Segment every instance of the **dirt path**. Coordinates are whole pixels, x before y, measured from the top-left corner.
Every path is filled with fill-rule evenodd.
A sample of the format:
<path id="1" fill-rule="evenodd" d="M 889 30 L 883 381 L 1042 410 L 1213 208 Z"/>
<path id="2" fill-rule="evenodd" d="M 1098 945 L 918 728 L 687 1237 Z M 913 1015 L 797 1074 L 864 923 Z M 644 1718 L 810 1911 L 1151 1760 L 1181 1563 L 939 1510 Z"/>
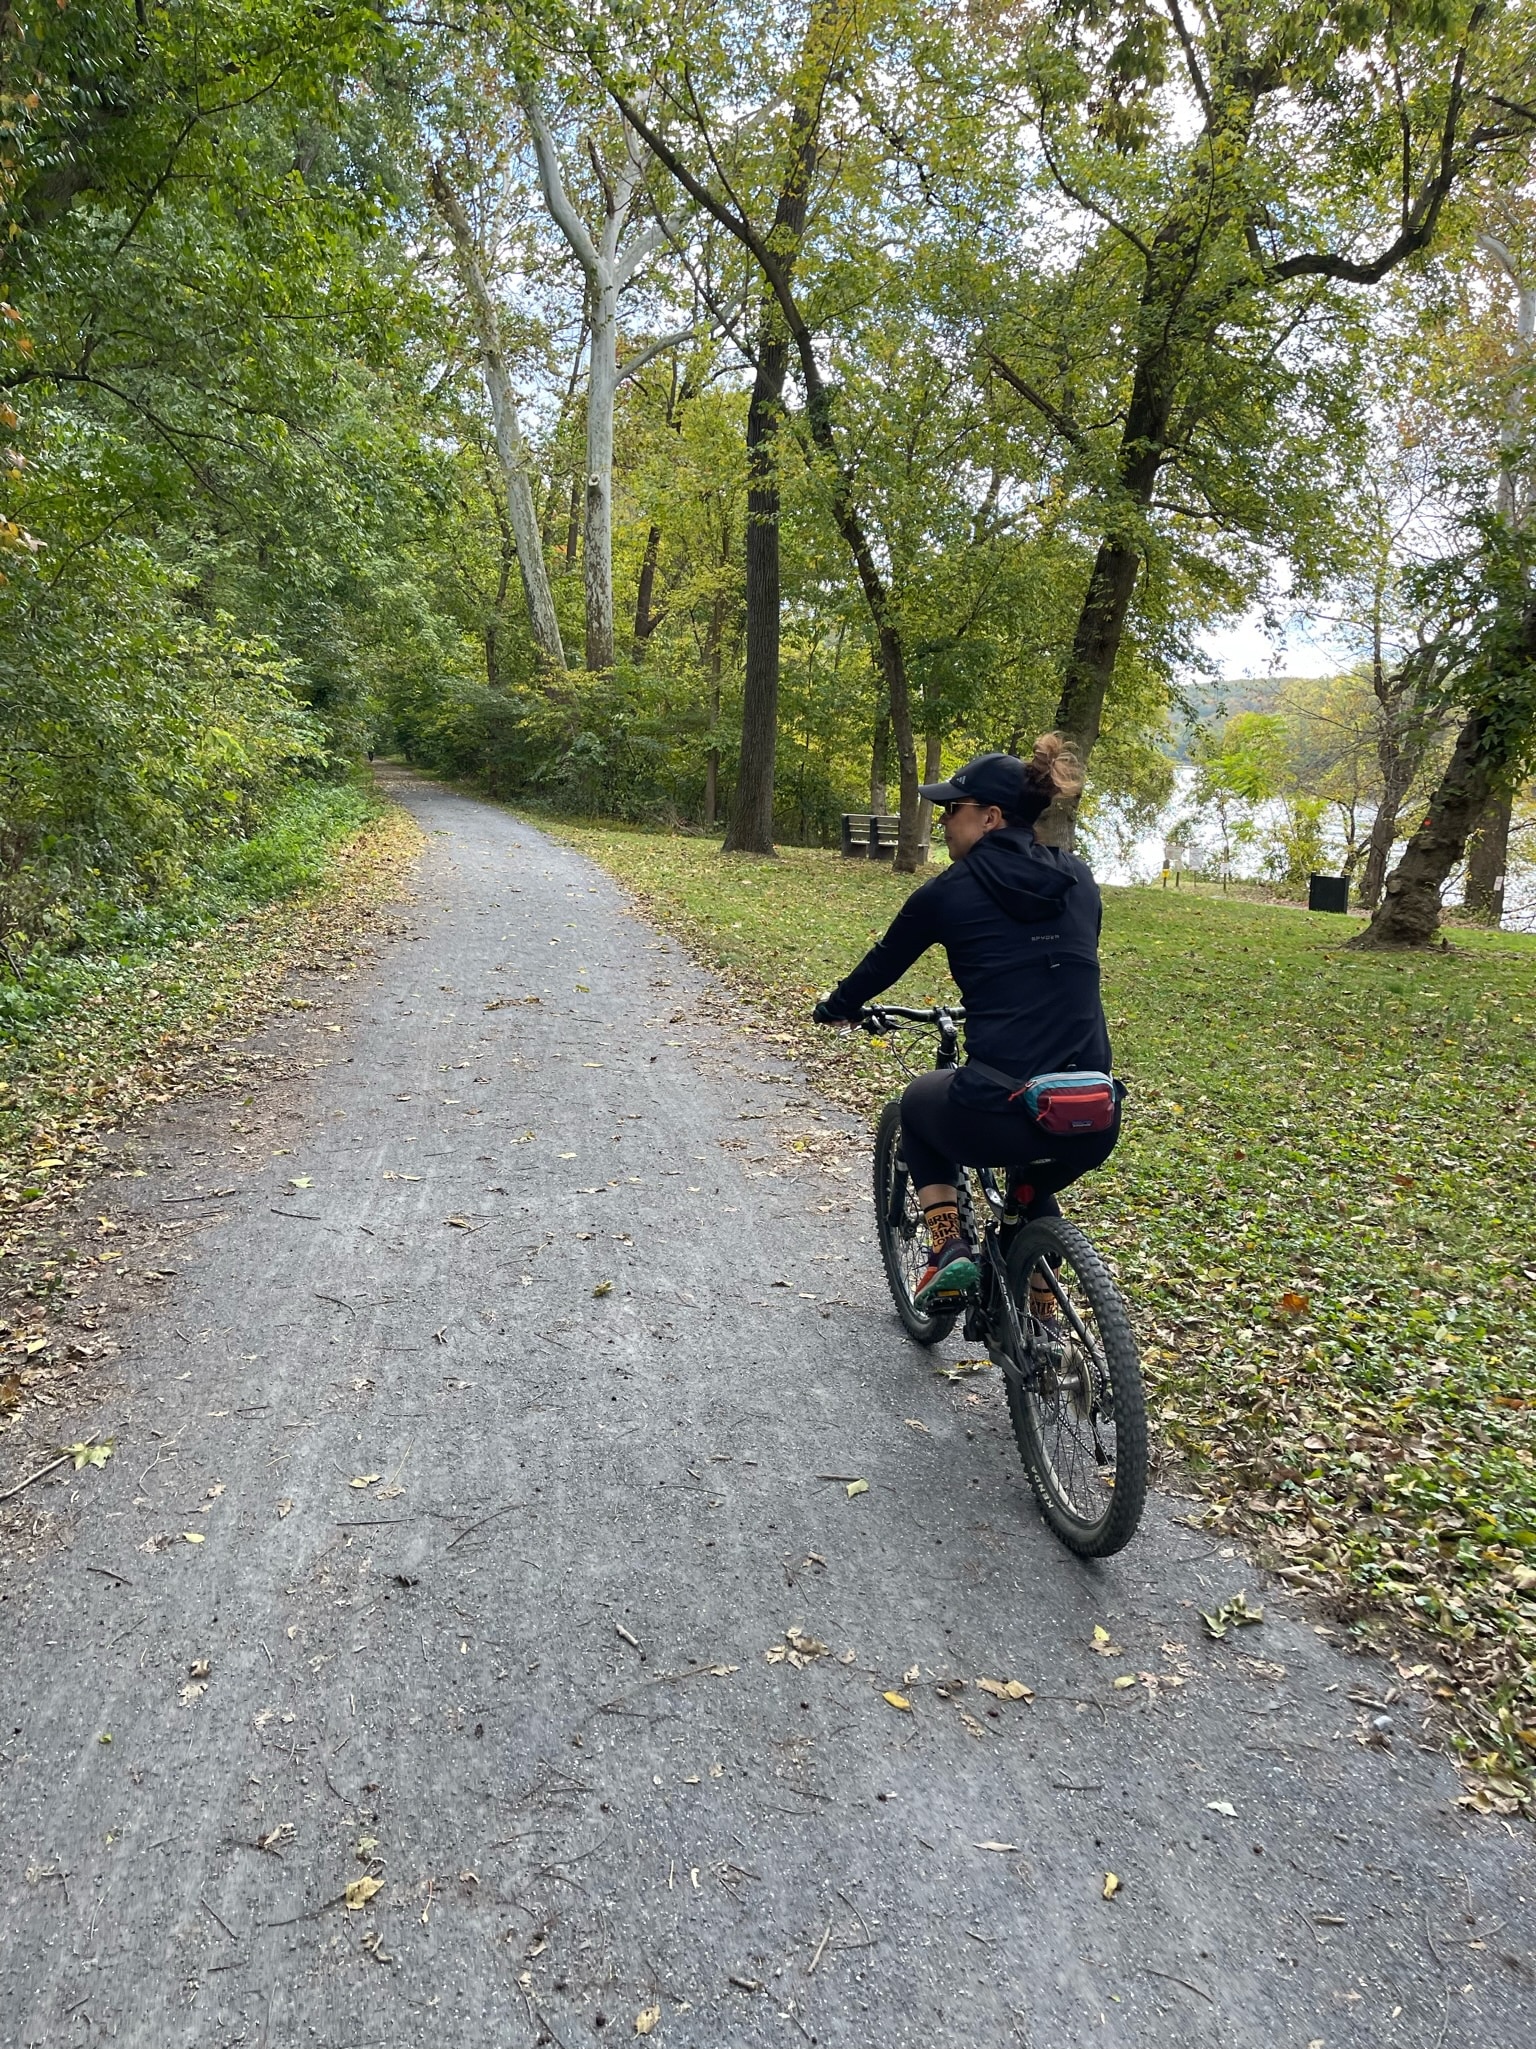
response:
<path id="1" fill-rule="evenodd" d="M 312 1015 L 336 1057 L 304 1085 L 290 1154 L 178 1149 L 138 1188 L 143 1205 L 229 1188 L 162 1306 L 132 1333 L 111 1463 L 32 1490 L 68 1520 L 68 1548 L 4 1569 L 0 1754 L 0 2038 L 15 2044 L 464 2046 L 630 2040 L 657 2007 L 656 2041 L 702 2049 L 791 2044 L 1282 2049 L 1509 2049 L 1536 2036 L 1531 1835 L 1457 1812 L 1452 1770 L 1416 1744 L 1418 1710 L 1395 1701 L 1390 1749 L 1363 1741 L 1391 1668 L 1346 1659 L 1281 1595 L 1235 1642 L 1204 1642 L 1199 1616 L 1255 1576 L 1160 1500 L 1135 1548 L 1103 1568 L 1067 1558 L 1030 1507 L 992 1374 L 941 1382 L 889 1314 L 865 1194 L 868 1143 L 710 1002 L 708 979 L 631 913 L 612 882 L 503 811 L 402 780 L 430 842 L 409 937 Z M 980 1678 L 1027 1682 L 1033 1702 L 978 1691 Z M 802 1663 L 788 1629 L 830 1647 Z"/>

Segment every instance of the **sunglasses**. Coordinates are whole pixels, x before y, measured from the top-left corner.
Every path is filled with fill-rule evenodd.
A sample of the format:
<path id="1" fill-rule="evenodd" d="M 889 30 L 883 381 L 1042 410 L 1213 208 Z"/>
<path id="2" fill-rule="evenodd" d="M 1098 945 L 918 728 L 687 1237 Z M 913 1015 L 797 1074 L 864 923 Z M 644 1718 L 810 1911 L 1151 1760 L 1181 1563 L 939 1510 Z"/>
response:
<path id="1" fill-rule="evenodd" d="M 968 805 L 979 805 L 979 800 L 969 799 L 961 799 L 948 801 L 940 807 L 940 816 L 947 818 L 956 815 L 958 811 Z"/>

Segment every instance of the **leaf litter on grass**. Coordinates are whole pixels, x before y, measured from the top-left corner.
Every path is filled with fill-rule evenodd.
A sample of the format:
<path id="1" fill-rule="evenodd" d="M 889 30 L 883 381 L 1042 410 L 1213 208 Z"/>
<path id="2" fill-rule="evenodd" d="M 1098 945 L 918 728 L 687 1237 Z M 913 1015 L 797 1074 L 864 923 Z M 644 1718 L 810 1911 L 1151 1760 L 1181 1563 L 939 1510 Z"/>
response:
<path id="1" fill-rule="evenodd" d="M 1466 1764 L 1524 1785 L 1535 1747 L 1520 1732 L 1536 1729 L 1536 1599 L 1515 1573 L 1536 1561 L 1536 1269 L 1525 1241 L 1536 1122 L 1536 940 L 1457 927 L 1453 951 L 1421 958 L 1349 954 L 1302 909 L 1190 891 L 1105 889 L 1104 989 L 1118 1065 L 1131 1090 L 1123 1141 L 1108 1169 L 1073 1188 L 1066 1205 L 1108 1254 L 1133 1305 L 1161 1441 L 1207 1498 L 1207 1525 L 1248 1540 L 1289 1585 L 1343 1605 L 1360 1639 L 1421 1667 Z M 870 1117 L 908 1078 L 898 1056 L 931 1057 L 920 1032 L 889 1049 L 809 1025 L 810 1003 L 856 961 L 920 880 L 790 847 L 771 865 L 730 858 L 685 837 L 554 820 L 555 829 L 615 872 L 761 1016 L 764 1033 L 835 1100 Z M 892 999 L 921 1004 L 954 994 L 936 955 L 905 976 Z"/>

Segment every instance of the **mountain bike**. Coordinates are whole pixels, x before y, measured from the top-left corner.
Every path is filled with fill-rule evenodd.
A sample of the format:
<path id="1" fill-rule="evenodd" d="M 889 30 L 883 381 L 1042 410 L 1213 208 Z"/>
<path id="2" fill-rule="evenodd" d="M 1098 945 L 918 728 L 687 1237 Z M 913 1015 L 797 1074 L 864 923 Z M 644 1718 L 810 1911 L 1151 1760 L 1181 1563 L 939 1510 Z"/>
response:
<path id="1" fill-rule="evenodd" d="M 1031 1486 L 1047 1523 L 1067 1548 L 1084 1557 L 1110 1556 L 1129 1542 L 1143 1513 L 1148 1477 L 1148 1427 L 1138 1352 L 1126 1306 L 1101 1258 L 1079 1227 L 1057 1216 L 1026 1220 L 1015 1199 L 1016 1173 L 990 1167 L 963 1172 L 957 1190 L 962 1228 L 978 1254 L 979 1286 L 963 1309 L 965 1339 L 984 1344 L 1002 1372 L 1014 1435 Z M 890 1101 L 880 1115 L 874 1157 L 874 1196 L 881 1254 L 898 1317 L 916 1342 L 931 1347 L 950 1335 L 961 1310 L 926 1312 L 914 1305 L 914 1292 L 928 1261 L 924 1222 L 902 1153 L 899 1102 Z M 962 1008 L 879 1006 L 866 1008 L 857 1022 L 873 1037 L 891 1039 L 907 1024 L 938 1029 L 937 1068 L 958 1066 Z"/>

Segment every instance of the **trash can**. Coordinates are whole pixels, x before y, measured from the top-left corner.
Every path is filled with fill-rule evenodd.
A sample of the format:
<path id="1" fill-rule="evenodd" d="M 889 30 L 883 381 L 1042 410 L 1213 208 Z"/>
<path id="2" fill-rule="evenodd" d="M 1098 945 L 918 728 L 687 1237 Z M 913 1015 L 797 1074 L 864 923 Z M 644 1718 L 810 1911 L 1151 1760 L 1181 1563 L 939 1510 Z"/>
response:
<path id="1" fill-rule="evenodd" d="M 1313 912 L 1334 913 L 1346 913 L 1348 908 L 1349 880 L 1347 876 L 1337 876 L 1313 873 L 1309 878 L 1308 910 Z"/>

